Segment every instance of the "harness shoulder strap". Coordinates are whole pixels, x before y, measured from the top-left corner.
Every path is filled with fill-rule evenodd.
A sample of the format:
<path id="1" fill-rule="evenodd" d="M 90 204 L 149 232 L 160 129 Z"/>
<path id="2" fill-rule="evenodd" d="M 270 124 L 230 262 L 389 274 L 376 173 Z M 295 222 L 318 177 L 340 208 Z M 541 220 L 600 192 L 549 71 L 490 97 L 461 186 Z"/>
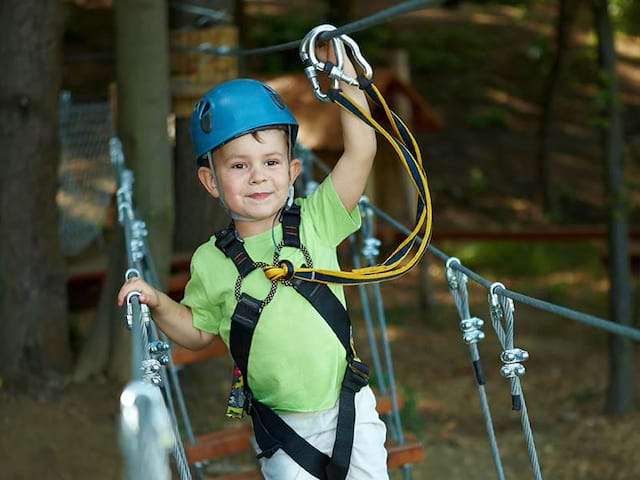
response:
<path id="1" fill-rule="evenodd" d="M 285 246 L 300 248 L 301 244 L 299 232 L 300 220 L 300 206 L 294 203 L 291 207 L 286 208 L 282 211 L 281 220 L 283 232 L 283 241 Z"/>
<path id="2" fill-rule="evenodd" d="M 215 245 L 229 258 L 232 260 L 238 271 L 241 277 L 245 277 L 256 268 L 253 261 L 247 253 L 242 241 L 238 237 L 235 230 L 232 226 L 215 233 L 216 239 Z"/>

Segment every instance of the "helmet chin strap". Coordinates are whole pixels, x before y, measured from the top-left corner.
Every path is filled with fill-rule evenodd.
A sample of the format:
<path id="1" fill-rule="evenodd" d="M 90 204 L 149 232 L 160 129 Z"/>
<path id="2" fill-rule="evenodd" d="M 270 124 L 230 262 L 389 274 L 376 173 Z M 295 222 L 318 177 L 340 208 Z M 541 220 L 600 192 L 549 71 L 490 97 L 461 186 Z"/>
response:
<path id="1" fill-rule="evenodd" d="M 219 195 L 219 200 L 223 207 L 227 212 L 233 221 L 253 222 L 258 221 L 258 219 L 249 218 L 238 214 L 230 210 L 225 201 L 223 191 L 216 176 L 212 153 L 208 151 L 207 156 L 213 181 L 215 182 Z M 293 204 L 295 191 L 293 186 L 290 182 L 288 189 L 288 196 L 283 209 L 289 209 Z M 291 143 L 289 139 L 289 152 L 291 152 L 290 143 Z"/>

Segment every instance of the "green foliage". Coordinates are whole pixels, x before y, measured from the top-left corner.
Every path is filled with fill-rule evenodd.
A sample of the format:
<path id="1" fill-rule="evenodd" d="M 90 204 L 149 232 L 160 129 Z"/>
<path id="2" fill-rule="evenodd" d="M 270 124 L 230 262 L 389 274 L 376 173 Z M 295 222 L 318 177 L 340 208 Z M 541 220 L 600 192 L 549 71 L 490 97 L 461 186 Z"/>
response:
<path id="1" fill-rule="evenodd" d="M 437 72 L 442 70 L 456 72 L 471 68 L 482 59 L 486 46 L 483 42 L 485 38 L 473 24 L 462 26 L 447 26 L 447 28 L 434 28 L 427 30 L 417 30 L 413 29 L 399 32 L 395 39 L 396 44 L 408 48 L 411 55 L 412 66 L 416 71 L 429 72 Z"/>
<path id="2" fill-rule="evenodd" d="M 474 167 L 469 170 L 469 189 L 474 193 L 482 193 L 487 191 L 488 185 L 488 181 L 482 169 L 478 167 Z"/>
<path id="3" fill-rule="evenodd" d="M 614 20 L 619 28 L 626 33 L 636 35 L 640 34 L 640 2 L 637 0 L 611 0 L 610 2 L 612 15 Z"/>
<path id="4" fill-rule="evenodd" d="M 249 32 L 251 45 L 260 46 L 274 45 L 288 42 L 294 39 L 299 39 L 303 37 L 314 27 L 320 23 L 318 19 L 312 18 L 292 12 L 289 16 L 278 16 L 258 17 L 254 18 Z M 254 68 L 269 73 L 276 73 L 295 70 L 300 71 L 300 61 L 297 49 L 291 49 L 284 52 L 250 58 L 246 60 L 258 63 Z"/>
<path id="5" fill-rule="evenodd" d="M 417 407 L 417 400 L 418 396 L 416 392 L 408 388 L 404 389 L 404 404 L 400 411 L 400 415 L 402 420 L 403 428 L 412 433 L 417 434 L 424 431 L 425 429 L 424 419 L 419 415 Z"/>
<path id="6" fill-rule="evenodd" d="M 562 243 L 540 242 L 530 243 L 522 241 L 497 241 L 493 242 L 474 242 L 463 245 L 455 244 L 448 245 L 445 249 L 451 255 L 459 258 L 463 264 L 473 270 L 489 272 L 495 276 L 512 276 L 545 275 L 560 271 L 577 269 L 584 270 L 599 271 L 600 267 L 597 246 L 587 243 Z"/>
<path id="7" fill-rule="evenodd" d="M 507 127 L 507 113 L 506 109 L 500 106 L 489 106 L 477 110 L 471 113 L 467 120 L 468 124 L 472 127 L 479 130 L 494 129 L 503 129 Z"/>

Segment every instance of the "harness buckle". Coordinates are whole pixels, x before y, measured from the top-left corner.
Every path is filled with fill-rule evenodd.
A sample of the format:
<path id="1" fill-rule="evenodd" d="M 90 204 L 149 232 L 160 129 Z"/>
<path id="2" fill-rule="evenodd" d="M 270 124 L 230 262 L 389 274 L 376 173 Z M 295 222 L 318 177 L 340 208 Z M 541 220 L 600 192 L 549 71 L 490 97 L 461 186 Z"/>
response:
<path id="1" fill-rule="evenodd" d="M 237 236 L 235 234 L 234 230 L 230 228 L 221 231 L 219 235 L 216 236 L 216 240 L 215 245 L 221 250 L 226 253 L 227 249 L 237 240 Z"/>
<path id="2" fill-rule="evenodd" d="M 349 364 L 344 377 L 343 386 L 355 392 L 359 391 L 365 386 L 369 384 L 369 367 L 364 363 L 354 359 Z"/>
<path id="3" fill-rule="evenodd" d="M 262 302 L 245 293 L 242 293 L 239 299 L 231 318 L 232 322 L 236 322 L 246 328 L 254 329 L 262 309 Z"/>

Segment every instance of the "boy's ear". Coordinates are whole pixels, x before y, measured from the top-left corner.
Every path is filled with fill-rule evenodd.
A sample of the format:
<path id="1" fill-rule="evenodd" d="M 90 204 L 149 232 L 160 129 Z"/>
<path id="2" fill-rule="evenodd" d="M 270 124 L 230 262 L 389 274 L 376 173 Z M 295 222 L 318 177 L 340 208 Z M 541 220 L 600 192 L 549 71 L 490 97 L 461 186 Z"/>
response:
<path id="1" fill-rule="evenodd" d="M 212 175 L 211 169 L 206 167 L 199 167 L 197 173 L 198 178 L 200 182 L 207 191 L 215 198 L 219 198 L 219 193 L 214 175 Z"/>
<path id="2" fill-rule="evenodd" d="M 289 163 L 289 169 L 290 183 L 292 183 L 293 184 L 301 172 L 301 162 L 299 159 L 295 158 L 296 159 L 292 159 Z"/>

